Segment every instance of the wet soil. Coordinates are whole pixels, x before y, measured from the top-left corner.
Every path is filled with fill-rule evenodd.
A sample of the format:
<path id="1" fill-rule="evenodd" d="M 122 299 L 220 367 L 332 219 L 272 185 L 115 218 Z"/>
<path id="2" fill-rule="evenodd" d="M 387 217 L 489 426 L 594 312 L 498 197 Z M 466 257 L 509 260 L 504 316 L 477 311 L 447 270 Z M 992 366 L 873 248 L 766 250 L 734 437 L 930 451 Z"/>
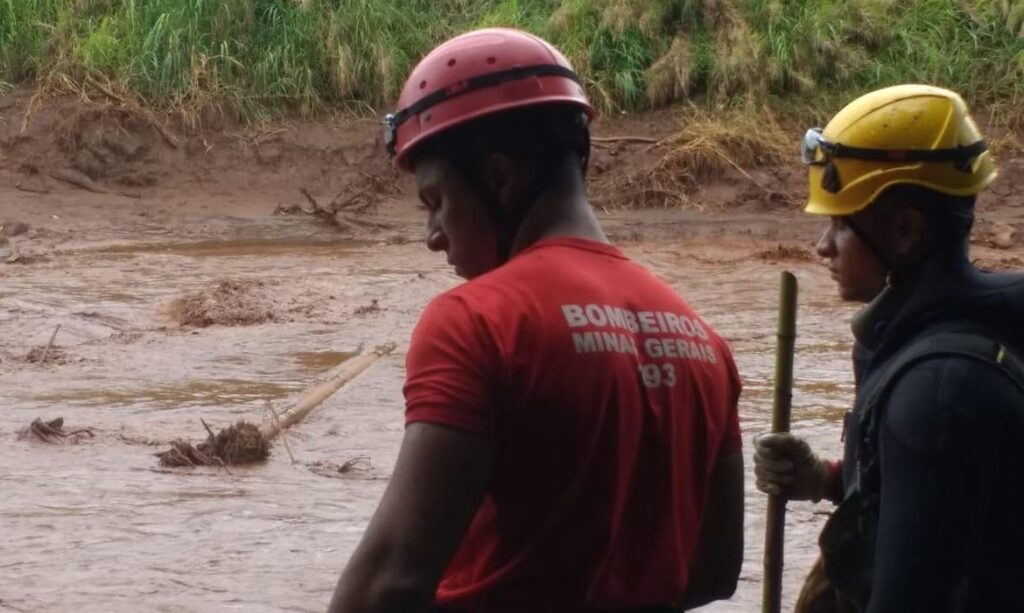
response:
<path id="1" fill-rule="evenodd" d="M 73 128 L 111 168 L 92 172 L 97 191 L 52 178 L 51 168 L 76 168 L 75 145 L 48 127 L 19 132 L 22 115 L 0 110 L 0 226 L 19 229 L 0 244 L 0 377 L 0 522 L 5 530 L 0 609 L 43 611 L 139 611 L 220 611 L 320 611 L 372 513 L 394 465 L 402 430 L 403 351 L 417 317 L 430 298 L 460 282 L 439 257 L 422 246 L 422 220 L 402 179 L 373 182 L 366 175 L 391 177 L 379 160 L 375 125 L 361 121 L 283 125 L 256 135 L 174 133 L 176 147 L 144 118 L 118 119 L 139 145 L 116 144 L 119 132 L 91 114 Z M 701 186 L 689 198 L 701 207 L 635 211 L 621 201 L 603 206 L 602 219 L 614 241 L 677 288 L 732 344 L 745 383 L 740 413 L 746 440 L 769 425 L 778 275 L 784 269 L 795 271 L 801 284 L 793 424 L 824 455 L 840 454 L 839 423 L 853 396 L 847 321 L 855 308 L 838 300 L 827 272 L 812 253 L 820 226 L 741 177 Z M 319 376 L 360 350 L 393 341 L 399 349 L 338 392 L 300 424 L 275 440 L 268 462 L 256 467 L 163 469 L 152 454 L 176 438 L 204 441 L 200 418 L 215 431 L 241 420 L 263 424 L 266 400 L 286 403 Z M 1004 174 L 982 206 L 974 256 L 991 268 L 1019 268 L 1023 262 L 1024 160 L 1005 159 Z M 791 608 L 803 575 L 815 559 L 817 534 L 828 508 L 825 504 L 792 503 L 788 514 L 785 603 Z M 759 605 L 765 498 L 747 481 L 746 559 L 736 598 L 707 607 L 708 611 L 754 611 Z M 19 440 L 18 433 L 39 416 L 59 416 L 93 434 L 76 445 L 50 446 Z M 645 163 L 639 143 L 598 149 L 599 177 Z M 662 116 L 649 116 L 600 125 L 598 134 L 657 134 L 667 128 Z M 281 207 L 311 208 L 303 188 L 325 209 L 334 204 L 349 217 L 345 224 L 329 225 L 313 214 L 273 215 Z M 749 174 L 797 195 L 803 189 L 793 169 L 758 169 Z M 53 348 L 62 359 L 28 360 L 61 324 Z M 82 108 L 63 102 L 36 112 L 43 123 Z M 348 187 L 360 179 L 382 195 L 369 205 Z"/>

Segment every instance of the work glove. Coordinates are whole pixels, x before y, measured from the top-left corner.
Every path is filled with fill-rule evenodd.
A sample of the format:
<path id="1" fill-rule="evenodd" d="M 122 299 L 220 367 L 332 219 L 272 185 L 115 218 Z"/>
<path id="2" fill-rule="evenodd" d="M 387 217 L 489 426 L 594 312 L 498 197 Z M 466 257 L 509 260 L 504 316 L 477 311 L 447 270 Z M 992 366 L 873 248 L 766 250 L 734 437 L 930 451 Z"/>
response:
<path id="1" fill-rule="evenodd" d="M 762 433 L 754 437 L 754 469 L 757 488 L 764 493 L 781 495 L 790 500 L 810 500 L 816 502 L 826 496 L 831 489 L 836 472 L 829 463 L 815 455 L 806 441 L 788 433 Z"/>

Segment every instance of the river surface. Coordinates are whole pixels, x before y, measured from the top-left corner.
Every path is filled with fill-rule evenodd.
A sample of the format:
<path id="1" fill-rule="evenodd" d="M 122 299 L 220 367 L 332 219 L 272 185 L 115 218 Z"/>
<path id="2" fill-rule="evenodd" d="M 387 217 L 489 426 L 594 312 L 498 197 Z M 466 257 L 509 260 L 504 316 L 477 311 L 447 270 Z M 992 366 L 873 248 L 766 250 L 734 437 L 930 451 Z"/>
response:
<path id="1" fill-rule="evenodd" d="M 417 316 L 432 296 L 459 283 L 438 255 L 428 254 L 419 242 L 341 241 L 280 231 L 282 221 L 272 230 L 256 227 L 230 235 L 191 241 L 140 236 L 54 247 L 44 261 L 0 267 L 0 547 L 0 611 L 323 611 L 338 575 L 365 528 L 392 470 L 403 429 L 401 389 L 405 347 Z M 793 427 L 824 455 L 839 455 L 839 423 L 853 396 L 847 322 L 853 310 L 838 300 L 826 271 L 812 260 L 775 261 L 754 256 L 754 249 L 704 239 L 629 241 L 623 249 L 670 282 L 732 344 L 744 382 L 741 412 L 749 474 L 750 437 L 769 424 L 779 271 L 793 269 L 801 284 Z M 173 438 L 202 439 L 201 417 L 217 429 L 239 418 L 263 423 L 267 399 L 280 409 L 320 375 L 360 349 L 395 341 L 399 349 L 355 380 L 286 434 L 287 450 L 278 442 L 268 464 L 247 468 L 160 469 L 153 454 Z M 271 319 L 253 326 L 180 327 L 180 298 L 208 290 L 224 280 L 244 280 Z M 816 556 L 816 539 L 828 506 L 791 502 L 787 518 L 784 610 L 791 609 L 804 575 Z M 765 497 L 757 492 L 748 473 L 745 562 L 737 595 L 704 611 L 759 611 Z M 92 427 L 96 436 L 77 445 L 56 446 L 19 440 L 16 433 L 36 418 L 62 416 L 70 428 Z M 59 364 L 29 364 L 22 358 L 32 348 L 46 344 L 58 323 Z M 351 470 L 338 469 L 352 459 Z"/>

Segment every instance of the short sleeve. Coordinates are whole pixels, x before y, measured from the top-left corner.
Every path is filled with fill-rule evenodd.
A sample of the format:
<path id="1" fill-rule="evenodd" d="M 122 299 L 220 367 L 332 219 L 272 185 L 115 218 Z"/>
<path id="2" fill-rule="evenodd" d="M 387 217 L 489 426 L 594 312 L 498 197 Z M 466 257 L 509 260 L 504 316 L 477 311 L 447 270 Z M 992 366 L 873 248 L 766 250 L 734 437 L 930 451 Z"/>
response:
<path id="1" fill-rule="evenodd" d="M 741 380 L 730 350 L 726 347 L 725 352 L 729 378 L 730 390 L 729 402 L 723 435 L 719 450 L 719 457 L 741 450 L 742 446 L 742 437 L 739 420 L 738 403 L 742 388 Z"/>
<path id="2" fill-rule="evenodd" d="M 428 305 L 415 328 L 407 356 L 404 392 L 406 403 L 406 424 L 425 422 L 448 426 L 488 437 L 495 436 L 498 409 L 497 396 L 500 357 L 494 337 L 481 314 L 473 311 L 461 297 L 449 293 L 438 297 Z"/>

